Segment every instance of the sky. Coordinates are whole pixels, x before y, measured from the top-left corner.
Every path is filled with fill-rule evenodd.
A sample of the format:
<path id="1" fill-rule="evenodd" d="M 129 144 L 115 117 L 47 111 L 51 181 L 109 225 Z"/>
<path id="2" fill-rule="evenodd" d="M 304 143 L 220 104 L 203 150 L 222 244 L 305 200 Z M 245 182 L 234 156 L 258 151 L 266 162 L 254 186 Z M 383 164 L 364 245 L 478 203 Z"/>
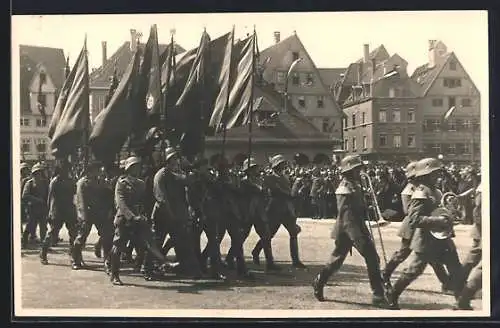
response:
<path id="1" fill-rule="evenodd" d="M 234 24 L 236 37 L 242 37 L 256 29 L 261 50 L 273 44 L 273 33 L 279 30 L 282 39 L 296 32 L 318 68 L 342 68 L 363 56 L 363 44 L 369 44 L 371 50 L 383 43 L 390 55 L 397 53 L 408 62 L 408 73 L 411 74 L 416 67 L 428 61 L 428 39 L 442 40 L 447 46 L 449 51 L 454 51 L 480 91 L 483 98 L 488 96 L 488 28 L 486 11 L 421 11 L 419 12 L 332 12 L 310 13 L 274 13 L 174 14 L 100 15 L 68 15 L 12 16 L 12 46 L 18 49 L 20 44 L 62 48 L 72 64 L 80 52 L 86 34 L 90 67 L 99 67 L 102 61 L 101 42 L 107 41 L 107 54 L 109 58 L 125 41 L 130 40 L 130 29 L 135 29 L 143 33 L 142 43 L 146 43 L 151 24 L 157 24 L 160 43 L 170 43 L 170 30 L 175 29 L 175 41 L 187 50 L 197 46 L 204 27 L 213 39 L 230 31 Z"/>

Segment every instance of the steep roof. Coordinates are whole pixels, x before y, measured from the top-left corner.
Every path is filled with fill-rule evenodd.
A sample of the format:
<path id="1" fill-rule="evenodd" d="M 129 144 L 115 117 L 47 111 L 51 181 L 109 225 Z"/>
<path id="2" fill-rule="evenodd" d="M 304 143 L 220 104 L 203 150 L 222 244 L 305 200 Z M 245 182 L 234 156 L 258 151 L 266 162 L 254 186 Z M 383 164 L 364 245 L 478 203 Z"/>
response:
<path id="1" fill-rule="evenodd" d="M 20 63 L 21 95 L 21 108 L 24 110 L 29 110 L 30 106 L 29 90 L 30 84 L 37 70 L 37 66 L 41 64 L 45 67 L 47 73 L 50 77 L 56 89 L 61 91 L 64 81 L 66 62 L 63 49 L 26 45 L 20 45 Z"/>
<path id="2" fill-rule="evenodd" d="M 340 81 L 342 79 L 341 75 L 345 73 L 346 69 L 347 68 L 318 68 L 318 70 L 319 74 L 325 85 L 329 86 L 330 89 L 334 86 L 336 82 Z"/>
<path id="3" fill-rule="evenodd" d="M 257 85 L 254 90 L 254 111 L 270 111 L 280 113 L 274 121 L 275 125 L 261 128 L 255 126 L 252 132 L 252 137 L 256 139 L 262 138 L 277 139 L 289 139 L 293 140 L 306 139 L 313 139 L 327 141 L 331 140 L 329 136 L 322 133 L 303 115 L 289 103 L 287 107 L 288 112 L 280 112 L 282 101 L 282 95 L 275 91 L 272 85 L 264 83 L 264 85 Z M 227 131 L 226 136 L 229 138 L 244 138 L 248 137 L 248 126 L 241 126 Z"/>
<path id="4" fill-rule="evenodd" d="M 434 67 L 430 68 L 427 63 L 416 68 L 411 77 L 415 81 L 420 85 L 421 91 L 421 96 L 425 96 L 429 90 L 433 83 L 439 75 L 451 57 L 453 52 L 444 55 L 442 59 L 438 61 Z"/>
<path id="5" fill-rule="evenodd" d="M 384 45 L 383 44 L 381 45 L 369 53 L 369 58 L 370 60 L 375 59 L 383 60 L 389 58 L 389 54 L 386 49 Z M 357 60 L 356 63 L 362 63 L 364 60 L 364 58 L 361 58 Z"/>
<path id="6" fill-rule="evenodd" d="M 109 88 L 110 83 L 109 78 L 112 76 L 116 66 L 116 68 L 118 75 L 123 74 L 133 56 L 133 52 L 130 48 L 130 41 L 125 41 L 112 56 L 108 58 L 106 62 L 101 66 L 93 71 L 90 75 L 90 88 Z M 161 55 L 166 49 L 169 45 L 167 44 L 159 44 L 159 51 Z M 183 53 L 185 50 L 180 45 L 175 44 L 177 54 Z M 137 45 L 142 48 L 146 45 L 141 43 L 142 44 Z"/>
<path id="7" fill-rule="evenodd" d="M 269 60 L 268 66 L 276 66 L 272 63 L 278 63 L 281 61 L 282 63 L 287 60 L 286 53 L 290 50 L 289 43 L 297 43 L 300 47 L 302 51 L 312 65 L 313 72 L 315 75 L 320 77 L 320 82 L 324 89 L 332 99 L 335 109 L 340 116 L 344 115 L 342 111 L 338 105 L 330 91 L 329 85 L 325 84 L 325 83 L 321 77 L 320 73 L 314 62 L 296 33 L 295 33 L 277 43 L 276 43 L 265 49 L 260 51 L 260 62 L 262 63 Z"/>

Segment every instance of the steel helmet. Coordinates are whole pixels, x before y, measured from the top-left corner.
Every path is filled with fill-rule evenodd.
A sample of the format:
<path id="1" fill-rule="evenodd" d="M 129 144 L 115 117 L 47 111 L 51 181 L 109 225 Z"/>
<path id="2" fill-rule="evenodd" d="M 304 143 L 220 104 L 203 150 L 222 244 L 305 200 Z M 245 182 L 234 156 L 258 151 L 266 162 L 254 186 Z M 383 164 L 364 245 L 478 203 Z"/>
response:
<path id="1" fill-rule="evenodd" d="M 441 170 L 441 162 L 438 160 L 434 158 L 425 158 L 417 162 L 415 169 L 415 177 L 419 177 L 424 176 L 436 171 Z"/>
<path id="2" fill-rule="evenodd" d="M 125 171 L 129 170 L 129 168 L 136 164 L 142 163 L 140 158 L 135 156 L 132 156 L 128 158 L 125 161 L 124 165 L 124 169 Z"/>
<path id="3" fill-rule="evenodd" d="M 282 163 L 287 161 L 283 155 L 275 155 L 270 159 L 271 167 L 274 168 L 281 164 Z"/>
<path id="4" fill-rule="evenodd" d="M 405 169 L 405 173 L 407 178 L 411 178 L 415 177 L 415 172 L 418 161 L 413 161 L 408 164 Z"/>
<path id="5" fill-rule="evenodd" d="M 341 173 L 345 173 L 350 171 L 355 168 L 358 167 L 362 166 L 363 164 L 360 157 L 356 155 L 350 155 L 343 158 L 340 163 L 340 169 Z"/>
<path id="6" fill-rule="evenodd" d="M 247 157 L 243 163 L 242 167 L 242 171 L 247 171 L 249 169 L 258 165 L 254 159 L 255 158 L 250 158 L 249 160 Z"/>

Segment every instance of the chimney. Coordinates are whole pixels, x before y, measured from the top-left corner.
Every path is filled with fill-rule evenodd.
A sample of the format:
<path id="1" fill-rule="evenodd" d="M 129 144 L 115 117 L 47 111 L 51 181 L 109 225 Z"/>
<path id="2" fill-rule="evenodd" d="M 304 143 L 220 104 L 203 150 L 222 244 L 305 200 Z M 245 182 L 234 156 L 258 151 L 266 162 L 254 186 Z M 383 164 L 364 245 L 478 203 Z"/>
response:
<path id="1" fill-rule="evenodd" d="M 436 40 L 429 40 L 428 43 L 429 44 L 428 55 L 429 60 L 428 63 L 428 68 L 432 68 L 435 67 L 437 59 L 437 52 L 435 48 Z"/>
<path id="2" fill-rule="evenodd" d="M 137 46 L 137 31 L 134 29 L 130 29 L 131 38 L 130 45 L 130 49 L 131 51 L 135 51 Z"/>
<path id="3" fill-rule="evenodd" d="M 107 61 L 107 43 L 106 41 L 102 41 L 102 66 L 104 66 Z"/>
<path id="4" fill-rule="evenodd" d="M 279 43 L 280 41 L 280 33 L 279 31 L 275 31 L 274 34 L 274 39 L 275 43 Z"/>
<path id="5" fill-rule="evenodd" d="M 369 44 L 364 44 L 363 49 L 364 50 L 363 55 L 364 63 L 368 63 L 369 61 Z"/>

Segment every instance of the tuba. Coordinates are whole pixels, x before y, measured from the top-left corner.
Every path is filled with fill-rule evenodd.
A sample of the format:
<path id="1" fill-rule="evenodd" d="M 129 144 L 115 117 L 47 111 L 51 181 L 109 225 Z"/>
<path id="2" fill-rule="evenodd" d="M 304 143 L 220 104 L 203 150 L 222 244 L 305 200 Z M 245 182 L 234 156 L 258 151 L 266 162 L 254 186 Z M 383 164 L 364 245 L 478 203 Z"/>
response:
<path id="1" fill-rule="evenodd" d="M 460 215 L 458 196 L 452 192 L 445 192 L 442 197 L 439 206 L 432 212 L 432 216 L 443 216 L 447 218 L 449 223 L 444 227 L 438 228 L 434 228 L 429 232 L 433 237 L 439 240 L 443 240 L 454 237 L 454 232 L 453 228 L 455 219 Z"/>

